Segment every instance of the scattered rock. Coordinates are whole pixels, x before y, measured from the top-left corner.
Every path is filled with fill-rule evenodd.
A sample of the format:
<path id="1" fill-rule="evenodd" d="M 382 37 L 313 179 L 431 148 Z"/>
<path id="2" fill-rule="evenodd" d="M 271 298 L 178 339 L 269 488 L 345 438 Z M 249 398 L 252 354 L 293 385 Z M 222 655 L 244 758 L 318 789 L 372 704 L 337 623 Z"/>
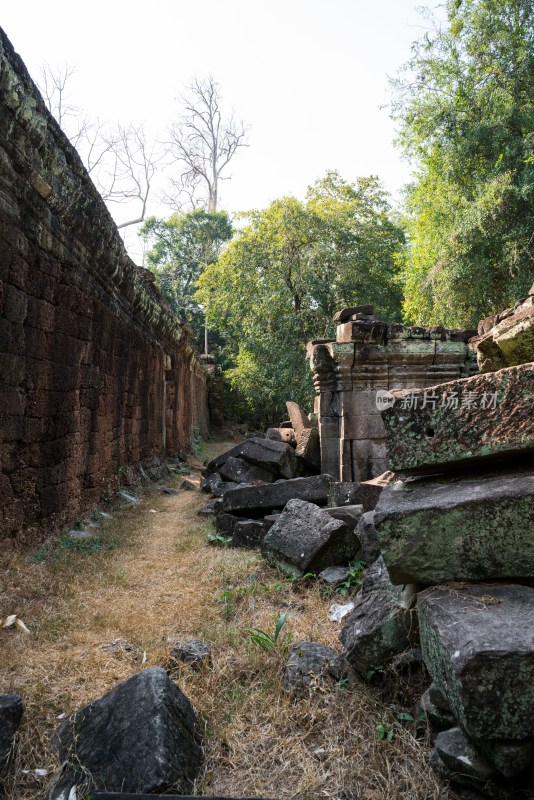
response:
<path id="1" fill-rule="evenodd" d="M 428 589 L 418 595 L 417 609 L 423 654 L 426 666 L 436 686 L 446 698 L 458 722 L 468 735 L 476 739 L 525 739 L 532 737 L 534 712 L 534 589 L 524 586 L 500 584 L 473 584 Z"/>
<path id="2" fill-rule="evenodd" d="M 191 639 L 183 641 L 172 641 L 172 646 L 171 655 L 174 660 L 184 662 L 188 664 L 194 669 L 198 670 L 204 665 L 209 663 L 211 659 L 211 653 L 209 645 L 204 641 L 196 639 Z"/>
<path id="3" fill-rule="evenodd" d="M 496 771 L 477 751 L 469 741 L 461 729 L 456 727 L 441 733 L 437 737 L 435 743 L 435 752 L 447 769 L 447 776 L 452 782 L 465 786 L 483 787 Z"/>
<path id="4" fill-rule="evenodd" d="M 22 698 L 16 694 L 4 694 L 0 696 L 0 778 L 6 773 L 13 753 L 16 733 L 20 724 L 23 713 L 23 707 Z"/>
<path id="5" fill-rule="evenodd" d="M 199 727 L 195 713 L 188 699 L 168 677 L 162 668 L 150 667 L 114 687 L 110 692 L 77 712 L 61 724 L 55 733 L 55 742 L 63 765 L 51 794 L 51 800 L 67 800 L 74 785 L 88 793 L 94 790 L 129 793 L 157 793 L 172 789 L 183 794 L 190 791 L 199 773 L 202 760 Z"/>
<path id="6" fill-rule="evenodd" d="M 130 494 L 123 490 L 117 491 L 117 496 L 129 503 L 134 504 L 139 504 L 143 501 L 141 499 Z"/>
<path id="7" fill-rule="evenodd" d="M 223 482 L 221 477 L 218 472 L 213 472 L 207 477 L 202 479 L 200 483 L 200 487 L 201 491 L 208 493 L 215 494 L 215 489 L 219 487 Z"/>
<path id="8" fill-rule="evenodd" d="M 102 650 L 106 652 L 117 653 L 126 653 L 135 663 L 144 664 L 146 660 L 146 652 L 139 646 L 129 642 L 124 639 L 119 637 L 111 642 L 102 646 Z"/>
<path id="9" fill-rule="evenodd" d="M 289 657 L 283 674 L 283 686 L 286 691 L 292 694 L 295 699 L 299 699 L 315 689 L 322 689 L 330 683 L 331 687 L 341 677 L 340 656 L 330 648 L 319 643 L 302 641 L 291 645 Z"/>
<path id="10" fill-rule="evenodd" d="M 161 490 L 163 494 L 170 495 L 174 496 L 179 495 L 179 491 L 174 488 L 170 487 L 165 487 Z"/>
<path id="11" fill-rule="evenodd" d="M 363 505 L 349 505 L 351 506 L 331 507 L 327 507 L 325 510 L 334 518 L 343 521 L 350 529 L 354 531 L 359 522 L 363 512 Z"/>
<path id="12" fill-rule="evenodd" d="M 430 696 L 430 691 L 426 690 L 422 696 L 420 702 L 420 708 L 424 712 L 433 732 L 437 733 L 451 729 L 457 724 L 453 714 L 448 710 L 440 708 L 433 703 Z"/>
<path id="13" fill-rule="evenodd" d="M 358 547 L 358 543 L 353 533 L 342 521 L 334 519 L 326 511 L 311 503 L 301 500 L 289 500 L 278 519 L 265 536 L 262 545 L 262 551 L 269 562 L 292 574 L 300 575 L 309 572 L 317 573 L 329 566 L 350 563 Z"/>
<path id="14" fill-rule="evenodd" d="M 197 511 L 197 515 L 203 517 L 214 517 L 216 513 L 220 508 L 222 503 L 219 498 L 215 498 L 210 500 L 207 504 Z"/>
<path id="15" fill-rule="evenodd" d="M 326 583 L 333 586 L 336 586 L 344 582 L 348 577 L 350 569 L 348 567 L 338 566 L 332 566 L 334 567 L 329 567 L 319 573 L 318 577 Z"/>
<path id="16" fill-rule="evenodd" d="M 218 533 L 220 533 L 226 536 L 233 536 L 235 527 L 239 521 L 245 520 L 246 518 L 233 515 L 218 509 L 215 515 L 215 525 Z"/>
<path id="17" fill-rule="evenodd" d="M 195 484 L 187 480 L 185 480 L 180 484 L 180 489 L 181 489 L 185 491 L 193 491 L 197 488 Z"/>

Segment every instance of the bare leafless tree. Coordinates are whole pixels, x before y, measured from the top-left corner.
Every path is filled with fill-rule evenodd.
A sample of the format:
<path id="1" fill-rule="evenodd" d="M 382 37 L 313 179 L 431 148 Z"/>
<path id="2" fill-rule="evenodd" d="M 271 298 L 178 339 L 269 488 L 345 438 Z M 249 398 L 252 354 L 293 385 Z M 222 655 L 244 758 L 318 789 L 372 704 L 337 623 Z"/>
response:
<path id="1" fill-rule="evenodd" d="M 158 164 L 163 159 L 164 151 L 162 146 L 148 140 L 143 127 L 132 124 L 113 127 L 98 120 L 89 120 L 78 106 L 72 103 L 68 94 L 68 83 L 75 71 L 74 67 L 66 65 L 56 69 L 45 63 L 41 69 L 38 85 L 47 106 L 58 122 L 79 154 L 101 195 L 107 203 L 123 204 L 139 201 L 139 213 L 133 218 L 116 226 L 121 229 L 144 221 L 153 178 Z"/>
<path id="2" fill-rule="evenodd" d="M 237 122 L 233 114 L 224 120 L 221 110 L 221 94 L 219 86 L 210 75 L 207 79 L 194 78 L 185 95 L 180 98 L 183 106 L 183 113 L 171 129 L 170 153 L 174 161 L 181 166 L 182 170 L 178 178 L 171 179 L 174 193 L 171 197 L 171 202 L 177 206 L 184 193 L 193 207 L 203 203 L 209 213 L 217 210 L 219 195 L 219 182 L 231 178 L 223 173 L 239 148 L 247 147 L 247 129 L 243 122 Z"/>

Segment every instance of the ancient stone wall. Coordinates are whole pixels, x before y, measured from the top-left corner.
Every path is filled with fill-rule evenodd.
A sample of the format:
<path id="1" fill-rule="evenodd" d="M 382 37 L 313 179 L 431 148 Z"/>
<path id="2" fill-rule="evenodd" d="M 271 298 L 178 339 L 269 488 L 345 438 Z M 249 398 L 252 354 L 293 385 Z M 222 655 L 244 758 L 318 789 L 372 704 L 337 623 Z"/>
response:
<path id="1" fill-rule="evenodd" d="M 79 511 L 97 501 L 117 471 L 189 445 L 194 425 L 205 433 L 208 425 L 207 372 L 190 347 L 188 330 L 176 323 L 147 270 L 136 267 L 126 254 L 120 235 L 78 156 L 45 107 L 20 58 L 0 30 L 0 539 L 27 539 L 75 517 Z"/>
<path id="2" fill-rule="evenodd" d="M 338 323 L 336 340 L 311 342 L 308 350 L 316 394 L 314 411 L 318 415 L 321 447 L 321 471 L 344 481 L 365 481 L 383 473 L 387 468 L 384 425 L 380 413 L 383 407 L 379 401 L 388 402 L 384 392 L 394 389 L 426 387 L 468 375 L 474 363 L 467 342 L 477 331 L 456 331 L 438 327 L 432 328 L 408 327 L 397 323 L 389 324 L 375 317 L 370 306 L 341 311 L 335 316 Z"/>

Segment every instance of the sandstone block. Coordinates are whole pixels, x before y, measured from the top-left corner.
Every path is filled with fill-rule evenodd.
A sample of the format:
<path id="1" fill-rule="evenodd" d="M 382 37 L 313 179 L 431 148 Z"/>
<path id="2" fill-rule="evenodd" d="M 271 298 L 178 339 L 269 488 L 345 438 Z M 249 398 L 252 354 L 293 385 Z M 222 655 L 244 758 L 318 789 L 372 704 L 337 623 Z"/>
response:
<path id="1" fill-rule="evenodd" d="M 218 474 L 226 481 L 230 481 L 236 483 L 250 483 L 254 481 L 274 482 L 275 478 L 273 472 L 260 466 L 250 464 L 240 458 L 233 457 L 229 457 L 220 468 Z"/>
<path id="2" fill-rule="evenodd" d="M 353 558 L 359 545 L 354 534 L 342 521 L 334 519 L 326 511 L 311 503 L 300 500 L 290 500 L 277 520 L 264 537 L 262 544 L 262 552 L 270 563 L 279 567 L 290 574 L 301 575 L 307 572 L 317 573 L 330 566 L 348 564 Z"/>
<path id="3" fill-rule="evenodd" d="M 297 444 L 295 452 L 296 456 L 302 459 L 303 463 L 312 470 L 319 472 L 321 463 L 321 452 L 320 447 L 319 432 L 317 428 L 306 428 L 297 439 Z"/>
<path id="4" fill-rule="evenodd" d="M 294 430 L 290 427 L 280 427 L 278 428 L 268 428 L 266 432 L 266 439 L 288 443 L 295 446 L 297 442 Z"/>
<path id="5" fill-rule="evenodd" d="M 500 584 L 472 584 L 467 586 L 430 588 L 419 594 L 417 604 L 422 650 L 426 666 L 435 684 L 448 701 L 456 719 L 469 736 L 485 740 L 528 739 L 534 735 L 534 589 L 525 586 Z"/>
<path id="6" fill-rule="evenodd" d="M 534 522 L 534 473 L 512 473 L 496 477 L 474 478 L 457 481 L 428 483 L 417 481 L 395 484 L 385 489 L 375 510 L 374 523 L 381 550 L 394 584 L 414 583 L 437 584 L 449 581 L 476 581 L 534 576 L 534 539 L 531 533 Z"/>
<path id="7" fill-rule="evenodd" d="M 319 505 L 326 505 L 330 486 L 332 479 L 328 474 L 275 482 L 275 484 L 244 487 L 238 487 L 225 493 L 223 500 L 223 509 L 229 512 L 248 511 L 263 512 L 277 508 L 282 509 L 289 500 L 296 499 L 304 500 Z"/>
<path id="8" fill-rule="evenodd" d="M 303 432 L 304 431 L 311 428 L 311 423 L 308 417 L 298 404 L 291 401 L 287 401 L 286 405 L 293 430 L 294 430 L 297 441 L 298 442 Z"/>
<path id="9" fill-rule="evenodd" d="M 389 579 L 384 561 L 380 557 L 367 572 L 362 589 L 355 599 L 355 606 L 340 634 L 340 639 L 345 648 L 346 658 L 359 674 L 365 677 L 370 669 L 387 661 L 410 646 L 412 642 L 413 628 L 409 610 L 414 594 L 394 586 Z"/>
<path id="10" fill-rule="evenodd" d="M 161 668 L 150 667 L 114 687 L 109 693 L 80 710 L 61 724 L 55 735 L 56 743 L 63 766 L 60 777 L 51 794 L 51 800 L 67 797 L 73 786 L 83 787 L 90 793 L 93 789 L 131 793 L 157 793 L 172 788 L 183 793 L 191 788 L 199 772 L 202 759 L 199 728 L 195 713 L 189 701 Z"/>
<path id="11" fill-rule="evenodd" d="M 351 506 L 330 507 L 326 508 L 327 513 L 335 519 L 343 521 L 350 530 L 354 531 L 362 516 L 363 512 L 363 505 L 349 505 Z"/>
<path id="12" fill-rule="evenodd" d="M 512 314 L 498 323 L 474 342 L 477 354 L 477 360 L 481 372 L 496 371 L 508 366 L 518 365 L 534 361 L 534 306 L 525 302 L 525 307 L 521 306 Z"/>
<path id="13" fill-rule="evenodd" d="M 446 775 L 452 782 L 465 786 L 473 786 L 480 789 L 494 775 L 495 770 L 474 747 L 460 728 L 453 728 L 439 734 L 435 743 L 435 751 L 446 768 Z"/>
<path id="14" fill-rule="evenodd" d="M 314 642 L 295 642 L 291 646 L 288 660 L 283 674 L 283 685 L 284 689 L 298 699 L 305 696 L 308 692 L 317 689 L 324 689 L 330 683 L 331 687 L 339 677 L 340 669 L 338 654 L 327 646 Z"/>
<path id="15" fill-rule="evenodd" d="M 369 566 L 375 562 L 381 554 L 378 540 L 374 524 L 374 510 L 363 514 L 358 522 L 356 530 L 356 535 L 360 541 L 361 549 L 361 557 L 364 563 Z"/>
<path id="16" fill-rule="evenodd" d="M 534 364 L 526 364 L 492 373 L 484 374 L 427 388 L 393 393 L 396 398 L 395 405 L 382 413 L 385 426 L 388 460 L 392 470 L 405 474 L 422 473 L 439 470 L 455 469 L 459 466 L 513 458 L 534 453 L 534 417 L 532 410 L 534 391 Z"/>
<path id="17" fill-rule="evenodd" d="M 295 477 L 297 470 L 297 463 L 294 448 L 290 445 L 286 443 L 253 437 L 244 442 L 239 453 L 240 457 L 251 464 L 256 465 L 288 479 Z"/>
<path id="18" fill-rule="evenodd" d="M 258 548 L 261 544 L 263 537 L 263 522 L 258 520 L 248 520 L 238 520 L 233 530 L 232 543 L 232 547 L 247 548 Z"/>

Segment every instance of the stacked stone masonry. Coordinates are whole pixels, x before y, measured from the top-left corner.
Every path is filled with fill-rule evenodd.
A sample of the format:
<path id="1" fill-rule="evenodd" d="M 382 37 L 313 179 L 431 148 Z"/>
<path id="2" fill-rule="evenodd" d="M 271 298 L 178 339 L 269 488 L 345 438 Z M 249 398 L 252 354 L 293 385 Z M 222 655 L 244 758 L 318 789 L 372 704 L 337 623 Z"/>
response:
<path id="1" fill-rule="evenodd" d="M 366 306 L 337 313 L 335 319 L 338 323 L 336 341 L 320 341 L 309 343 L 308 352 L 316 394 L 314 411 L 318 415 L 321 449 L 321 471 L 344 481 L 365 481 L 383 473 L 387 468 L 384 425 L 380 413 L 380 398 L 390 389 L 421 388 L 467 376 L 473 368 L 473 354 L 467 343 L 475 331 L 448 330 L 442 327 L 426 328 L 405 326 L 399 323 L 388 324 L 374 316 L 372 307 Z"/>
<path id="2" fill-rule="evenodd" d="M 74 149 L 49 113 L 22 62 L 0 30 L 0 529 L 4 542 L 9 538 L 30 539 L 73 517 L 98 500 L 120 466 L 124 469 L 188 446 L 194 425 L 205 433 L 208 425 L 207 372 L 190 347 L 188 330 L 175 322 L 148 271 L 135 266 L 127 255 L 119 233 Z"/>

